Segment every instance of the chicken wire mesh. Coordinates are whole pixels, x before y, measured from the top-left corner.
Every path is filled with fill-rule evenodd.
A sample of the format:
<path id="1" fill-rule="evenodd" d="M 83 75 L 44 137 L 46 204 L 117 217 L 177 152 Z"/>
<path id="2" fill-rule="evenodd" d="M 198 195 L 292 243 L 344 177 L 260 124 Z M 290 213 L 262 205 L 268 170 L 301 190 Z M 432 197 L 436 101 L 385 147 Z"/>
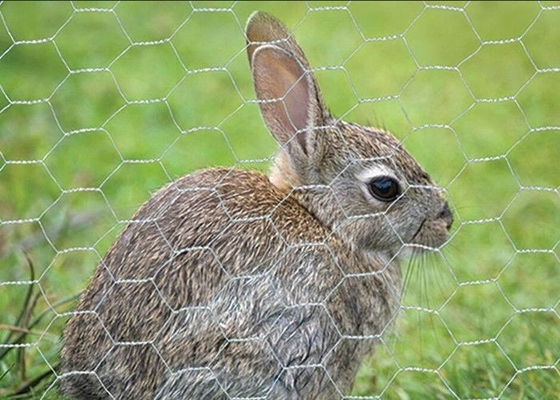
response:
<path id="1" fill-rule="evenodd" d="M 244 23 L 253 10 L 261 9 L 275 15 L 293 31 L 314 68 L 326 101 L 335 115 L 354 122 L 388 127 L 446 191 L 457 223 L 444 250 L 410 263 L 405 269 L 405 289 L 396 327 L 382 337 L 374 356 L 362 366 L 350 398 L 554 398 L 559 379 L 558 287 L 559 194 L 560 8 L 559 2 L 372 2 L 247 3 L 209 2 L 110 2 L 28 3 L 4 2 L 0 4 L 0 280 L 0 393 L 45 398 L 58 398 L 60 335 L 75 303 L 76 295 L 87 286 L 93 270 L 136 210 L 161 186 L 196 169 L 219 165 L 266 170 L 277 146 L 259 117 L 245 53 Z"/>

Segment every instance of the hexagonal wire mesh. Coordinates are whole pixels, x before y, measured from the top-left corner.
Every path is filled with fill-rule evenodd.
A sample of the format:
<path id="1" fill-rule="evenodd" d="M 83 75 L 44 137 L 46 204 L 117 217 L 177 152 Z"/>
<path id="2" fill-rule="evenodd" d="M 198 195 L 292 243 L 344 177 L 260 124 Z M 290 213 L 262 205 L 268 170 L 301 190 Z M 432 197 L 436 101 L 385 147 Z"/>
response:
<path id="1" fill-rule="evenodd" d="M 0 395 L 21 393 L 40 398 L 58 398 L 58 368 L 61 333 L 75 303 L 76 294 L 87 286 L 91 273 L 138 207 L 163 185 L 196 169 L 219 165 L 266 170 L 277 146 L 259 117 L 245 53 L 244 23 L 252 10 L 261 9 L 275 15 L 292 30 L 308 56 L 332 113 L 347 120 L 388 127 L 446 191 L 456 220 L 450 241 L 443 250 L 405 265 L 405 287 L 396 327 L 381 338 L 374 354 L 361 368 L 351 395 L 362 398 L 554 398 L 559 379 L 558 362 L 560 354 L 558 255 L 560 232 L 559 172 L 560 146 L 560 2 L 374 2 L 248 3 L 121 2 L 34 3 L 4 2 L 0 4 L 0 232 Z"/>

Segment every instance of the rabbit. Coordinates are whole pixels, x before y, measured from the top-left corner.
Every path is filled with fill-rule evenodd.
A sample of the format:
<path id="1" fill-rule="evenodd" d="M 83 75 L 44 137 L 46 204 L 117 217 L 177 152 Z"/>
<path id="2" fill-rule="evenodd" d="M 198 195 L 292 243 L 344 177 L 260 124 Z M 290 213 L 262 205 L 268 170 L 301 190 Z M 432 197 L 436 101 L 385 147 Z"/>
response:
<path id="1" fill-rule="evenodd" d="M 246 26 L 247 51 L 257 99 L 264 122 L 280 146 L 269 175 L 237 169 L 213 168 L 189 174 L 160 189 L 140 208 L 101 261 L 64 330 L 61 358 L 60 388 L 69 398 L 80 399 L 338 399 L 350 391 L 362 359 L 374 351 L 375 343 L 391 325 L 399 308 L 401 285 L 400 260 L 409 248 L 414 253 L 441 247 L 448 239 L 453 217 L 442 191 L 389 132 L 338 120 L 329 114 L 305 55 L 287 28 L 268 13 L 254 12 Z"/>

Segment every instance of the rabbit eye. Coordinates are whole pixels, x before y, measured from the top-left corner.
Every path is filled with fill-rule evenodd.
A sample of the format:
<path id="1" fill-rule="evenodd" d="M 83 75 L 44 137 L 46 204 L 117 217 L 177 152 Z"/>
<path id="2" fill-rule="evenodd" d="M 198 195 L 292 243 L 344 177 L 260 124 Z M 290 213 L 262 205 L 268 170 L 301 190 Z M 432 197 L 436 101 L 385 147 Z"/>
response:
<path id="1" fill-rule="evenodd" d="M 400 187 L 398 182 L 394 179 L 390 177 L 386 176 L 382 176 L 373 178 L 369 183 L 369 190 L 372 195 L 379 200 L 386 202 L 390 202 L 396 199 L 400 194 Z"/>

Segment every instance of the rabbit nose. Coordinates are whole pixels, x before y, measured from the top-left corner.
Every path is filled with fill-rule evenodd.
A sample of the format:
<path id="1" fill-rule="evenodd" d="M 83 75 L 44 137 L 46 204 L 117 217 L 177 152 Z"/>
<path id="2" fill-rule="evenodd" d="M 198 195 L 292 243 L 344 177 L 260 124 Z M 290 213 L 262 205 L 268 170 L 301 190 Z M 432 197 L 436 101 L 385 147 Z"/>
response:
<path id="1" fill-rule="evenodd" d="M 449 231 L 453 223 L 453 216 L 451 211 L 447 202 L 445 202 L 443 208 L 438 215 L 438 218 L 440 218 L 446 221 L 446 227 Z"/>

